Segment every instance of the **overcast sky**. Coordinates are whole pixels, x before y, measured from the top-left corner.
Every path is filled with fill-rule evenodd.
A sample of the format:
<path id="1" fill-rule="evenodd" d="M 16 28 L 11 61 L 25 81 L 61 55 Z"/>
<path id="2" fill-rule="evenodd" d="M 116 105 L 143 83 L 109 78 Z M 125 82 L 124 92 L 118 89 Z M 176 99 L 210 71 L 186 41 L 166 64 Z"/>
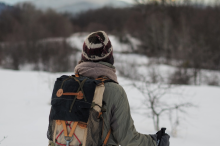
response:
<path id="1" fill-rule="evenodd" d="M 24 2 L 26 1 L 33 2 L 38 5 L 46 6 L 50 6 L 54 4 L 63 4 L 61 5 L 65 4 L 77 2 L 82 1 L 95 2 L 93 3 L 97 2 L 99 3 L 112 2 L 113 0 L 0 0 L 2 2 L 6 2 L 4 3 L 10 4 L 12 5 L 17 3 L 20 2 Z M 220 1 L 220 0 L 191 0 L 194 1 L 200 1 L 211 2 Z M 135 1 L 133 0 L 118 0 L 119 1 L 124 1 L 129 3 L 133 3 Z M 116 2 L 117 0 L 115 0 Z"/>
<path id="2" fill-rule="evenodd" d="M 17 3 L 20 2 L 24 2 L 26 1 L 38 3 L 46 3 L 50 2 L 51 5 L 51 2 L 55 2 L 56 1 L 56 2 L 65 3 L 65 1 L 70 1 L 70 0 L 0 0 L 2 2 L 6 2 L 4 3 L 10 4 L 12 5 Z M 83 1 L 95 2 L 99 2 L 101 3 L 105 2 L 109 2 L 113 0 L 84 0 Z M 120 1 L 124 1 L 129 3 L 133 3 L 134 0 L 118 0 Z M 77 2 L 82 1 L 83 0 L 81 0 L 71 0 L 73 2 Z"/>

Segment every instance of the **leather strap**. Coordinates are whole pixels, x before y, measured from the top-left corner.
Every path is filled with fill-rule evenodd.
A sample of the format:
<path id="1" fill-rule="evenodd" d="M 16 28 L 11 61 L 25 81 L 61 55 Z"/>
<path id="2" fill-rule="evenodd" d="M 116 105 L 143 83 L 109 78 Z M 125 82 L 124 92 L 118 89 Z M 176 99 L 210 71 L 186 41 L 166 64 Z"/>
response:
<path id="1" fill-rule="evenodd" d="M 78 125 L 78 122 L 74 122 L 73 126 L 69 134 L 69 137 L 72 137 L 77 125 Z"/>
<path id="2" fill-rule="evenodd" d="M 83 95 L 82 91 L 77 92 L 79 93 L 69 92 L 64 93 L 61 95 L 76 95 L 77 97 L 76 98 L 81 100 L 82 98 L 83 100 Z"/>
<path id="3" fill-rule="evenodd" d="M 73 92 L 67 92 L 62 94 L 63 95 L 83 95 L 82 92 L 75 93 Z"/>
<path id="4" fill-rule="evenodd" d="M 64 136 L 67 137 L 68 135 L 65 121 L 62 120 L 61 122 L 63 127 L 64 132 Z"/>
<path id="5" fill-rule="evenodd" d="M 109 79 L 107 76 L 103 76 L 95 79 L 98 80 L 99 80 L 103 82 L 106 80 L 110 80 Z"/>
<path id="6" fill-rule="evenodd" d="M 87 128 L 87 123 L 81 122 L 79 122 L 78 125 L 81 129 L 83 129 Z"/>
<path id="7" fill-rule="evenodd" d="M 111 133 L 111 129 L 110 129 L 104 141 L 103 146 L 106 146 L 107 143 Z"/>
<path id="8" fill-rule="evenodd" d="M 74 122 L 74 123 L 68 136 L 66 125 L 66 122 L 62 120 L 61 122 L 63 126 L 64 134 L 65 137 L 72 137 L 77 125 L 78 125 L 78 122 Z"/>
<path id="9" fill-rule="evenodd" d="M 97 118 L 99 119 L 102 114 L 102 112 L 99 112 L 99 114 Z"/>

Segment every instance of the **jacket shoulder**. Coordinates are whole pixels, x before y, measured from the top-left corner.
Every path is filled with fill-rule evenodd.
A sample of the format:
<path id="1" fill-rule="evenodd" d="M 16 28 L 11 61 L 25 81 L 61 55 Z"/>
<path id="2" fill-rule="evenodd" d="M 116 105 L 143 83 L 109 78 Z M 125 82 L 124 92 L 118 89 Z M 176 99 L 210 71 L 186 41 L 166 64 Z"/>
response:
<path id="1" fill-rule="evenodd" d="M 116 92 L 119 94 L 121 94 L 121 95 L 125 93 L 125 92 L 122 86 L 113 82 L 107 82 L 109 83 L 105 83 L 105 90 L 109 91 Z"/>
<path id="2" fill-rule="evenodd" d="M 109 101 L 110 99 L 110 102 L 115 102 L 121 100 L 127 100 L 127 96 L 125 92 L 125 91 L 121 85 L 111 82 L 107 82 L 109 83 L 105 83 L 105 89 L 103 97 L 104 100 Z"/>

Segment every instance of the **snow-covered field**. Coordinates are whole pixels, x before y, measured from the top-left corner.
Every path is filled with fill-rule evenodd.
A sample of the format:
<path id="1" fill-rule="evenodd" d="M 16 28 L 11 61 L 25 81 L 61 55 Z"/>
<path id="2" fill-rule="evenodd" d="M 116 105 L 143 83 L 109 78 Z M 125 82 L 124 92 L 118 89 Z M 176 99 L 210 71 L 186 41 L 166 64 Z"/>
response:
<path id="1" fill-rule="evenodd" d="M 17 71 L 2 69 L 0 67 L 0 141 L 0 146 L 45 146 L 48 142 L 46 135 L 48 124 L 48 119 L 50 108 L 50 100 L 55 79 L 63 74 L 70 75 L 74 72 L 64 73 L 51 73 L 35 71 L 29 71 L 32 67 L 28 64 L 21 67 L 22 71 Z M 190 108 L 186 108 L 186 114 L 179 113 L 179 120 L 180 124 L 177 128 L 177 137 L 171 137 L 171 146 L 204 146 L 219 145 L 218 137 L 220 128 L 220 87 L 208 86 L 206 85 L 210 79 L 219 83 L 220 83 L 220 73 L 216 71 L 201 70 L 201 86 L 181 86 L 174 89 L 183 91 L 185 96 L 182 100 L 192 102 L 196 107 Z M 150 73 L 153 69 L 165 79 L 175 71 L 175 67 L 162 64 L 158 65 L 151 65 L 151 60 L 144 55 L 136 54 L 131 54 L 131 52 L 137 48 L 140 42 L 134 38 L 127 36 L 130 41 L 129 44 L 120 43 L 119 41 L 115 36 L 109 35 L 114 51 L 115 63 L 116 69 L 120 69 L 131 74 L 131 75 L 138 74 L 151 78 Z M 127 93 L 136 129 L 141 133 L 148 134 L 153 134 L 156 132 L 153 127 L 153 122 L 146 114 L 147 110 L 142 110 L 144 98 L 142 94 L 130 84 L 133 82 L 129 79 L 119 76 L 119 82 L 124 88 Z M 76 33 L 66 40 L 72 47 L 79 50 L 79 53 L 73 54 L 79 61 L 81 52 L 82 45 L 85 38 L 88 33 Z M 167 133 L 171 134 L 172 123 L 170 123 L 168 115 L 163 115 L 160 120 L 160 127 L 167 127 Z M 179 100 L 178 98 L 166 96 L 166 100 L 169 104 Z M 63 41 L 62 37 L 55 39 L 48 39 L 44 41 Z M 7 138 L 1 141 L 4 137 L 5 135 Z M 122 52 L 127 52 L 130 54 L 125 54 Z"/>
<path id="2" fill-rule="evenodd" d="M 0 137 L 0 142 L 4 136 L 8 136 L 5 140 L 1 142 L 0 146 L 45 146 L 48 142 L 46 135 L 48 123 L 48 117 L 50 109 L 50 101 L 53 84 L 56 78 L 62 74 L 69 75 L 73 73 L 63 73 L 55 74 L 43 72 L 25 71 L 16 71 L 0 69 Z M 171 137 L 171 146 L 206 146 L 219 145 L 219 139 L 218 141 L 220 126 L 220 87 L 200 86 L 181 86 L 187 94 L 191 100 L 198 107 L 187 109 L 188 114 L 184 115 L 180 122 L 180 126 L 178 128 L 178 137 Z M 125 88 L 132 110 L 132 116 L 134 120 L 137 131 L 147 134 L 155 133 L 153 126 L 152 120 L 143 114 L 138 114 L 143 111 L 134 110 L 138 106 L 142 106 L 143 97 L 140 92 L 130 85 L 130 80 L 119 77 L 120 84 Z M 170 133 L 170 125 L 167 117 L 165 115 L 161 120 L 161 126 L 168 127 L 167 132 Z"/>

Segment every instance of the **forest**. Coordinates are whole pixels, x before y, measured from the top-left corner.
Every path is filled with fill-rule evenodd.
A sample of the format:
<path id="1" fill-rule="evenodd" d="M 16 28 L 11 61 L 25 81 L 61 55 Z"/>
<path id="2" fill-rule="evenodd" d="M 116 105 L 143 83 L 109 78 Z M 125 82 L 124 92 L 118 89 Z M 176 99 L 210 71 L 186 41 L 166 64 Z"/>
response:
<path id="1" fill-rule="evenodd" d="M 136 5 L 132 7 L 122 8 L 118 8 L 106 7 L 94 10 L 91 10 L 73 15 L 66 13 L 59 13 L 51 9 L 44 11 L 38 9 L 33 5 L 29 3 L 23 3 L 1 12 L 0 17 L 0 65 L 4 68 L 19 69 L 19 63 L 31 62 L 35 63 L 40 61 L 47 62 L 48 56 L 55 54 L 59 57 L 68 56 L 69 52 L 73 51 L 64 39 L 74 33 L 81 32 L 90 32 L 99 30 L 103 30 L 118 37 L 121 42 L 125 43 L 129 43 L 129 39 L 125 36 L 128 34 L 140 40 L 141 44 L 135 52 L 136 53 L 144 54 L 150 57 L 157 58 L 159 63 L 163 63 L 185 69 L 189 68 L 193 68 L 196 72 L 202 69 L 220 70 L 220 21 L 220 6 L 204 6 L 182 5 L 162 5 L 157 3 Z M 42 41 L 50 38 L 64 38 L 56 42 Z M 61 69 L 53 69 L 50 71 L 63 71 L 69 67 Z M 65 49 L 68 51 L 59 51 L 64 53 L 55 53 L 61 49 Z M 38 70 L 39 66 L 34 69 Z M 47 71 L 47 68 L 42 69 Z M 51 59 L 55 61 L 57 59 Z"/>

